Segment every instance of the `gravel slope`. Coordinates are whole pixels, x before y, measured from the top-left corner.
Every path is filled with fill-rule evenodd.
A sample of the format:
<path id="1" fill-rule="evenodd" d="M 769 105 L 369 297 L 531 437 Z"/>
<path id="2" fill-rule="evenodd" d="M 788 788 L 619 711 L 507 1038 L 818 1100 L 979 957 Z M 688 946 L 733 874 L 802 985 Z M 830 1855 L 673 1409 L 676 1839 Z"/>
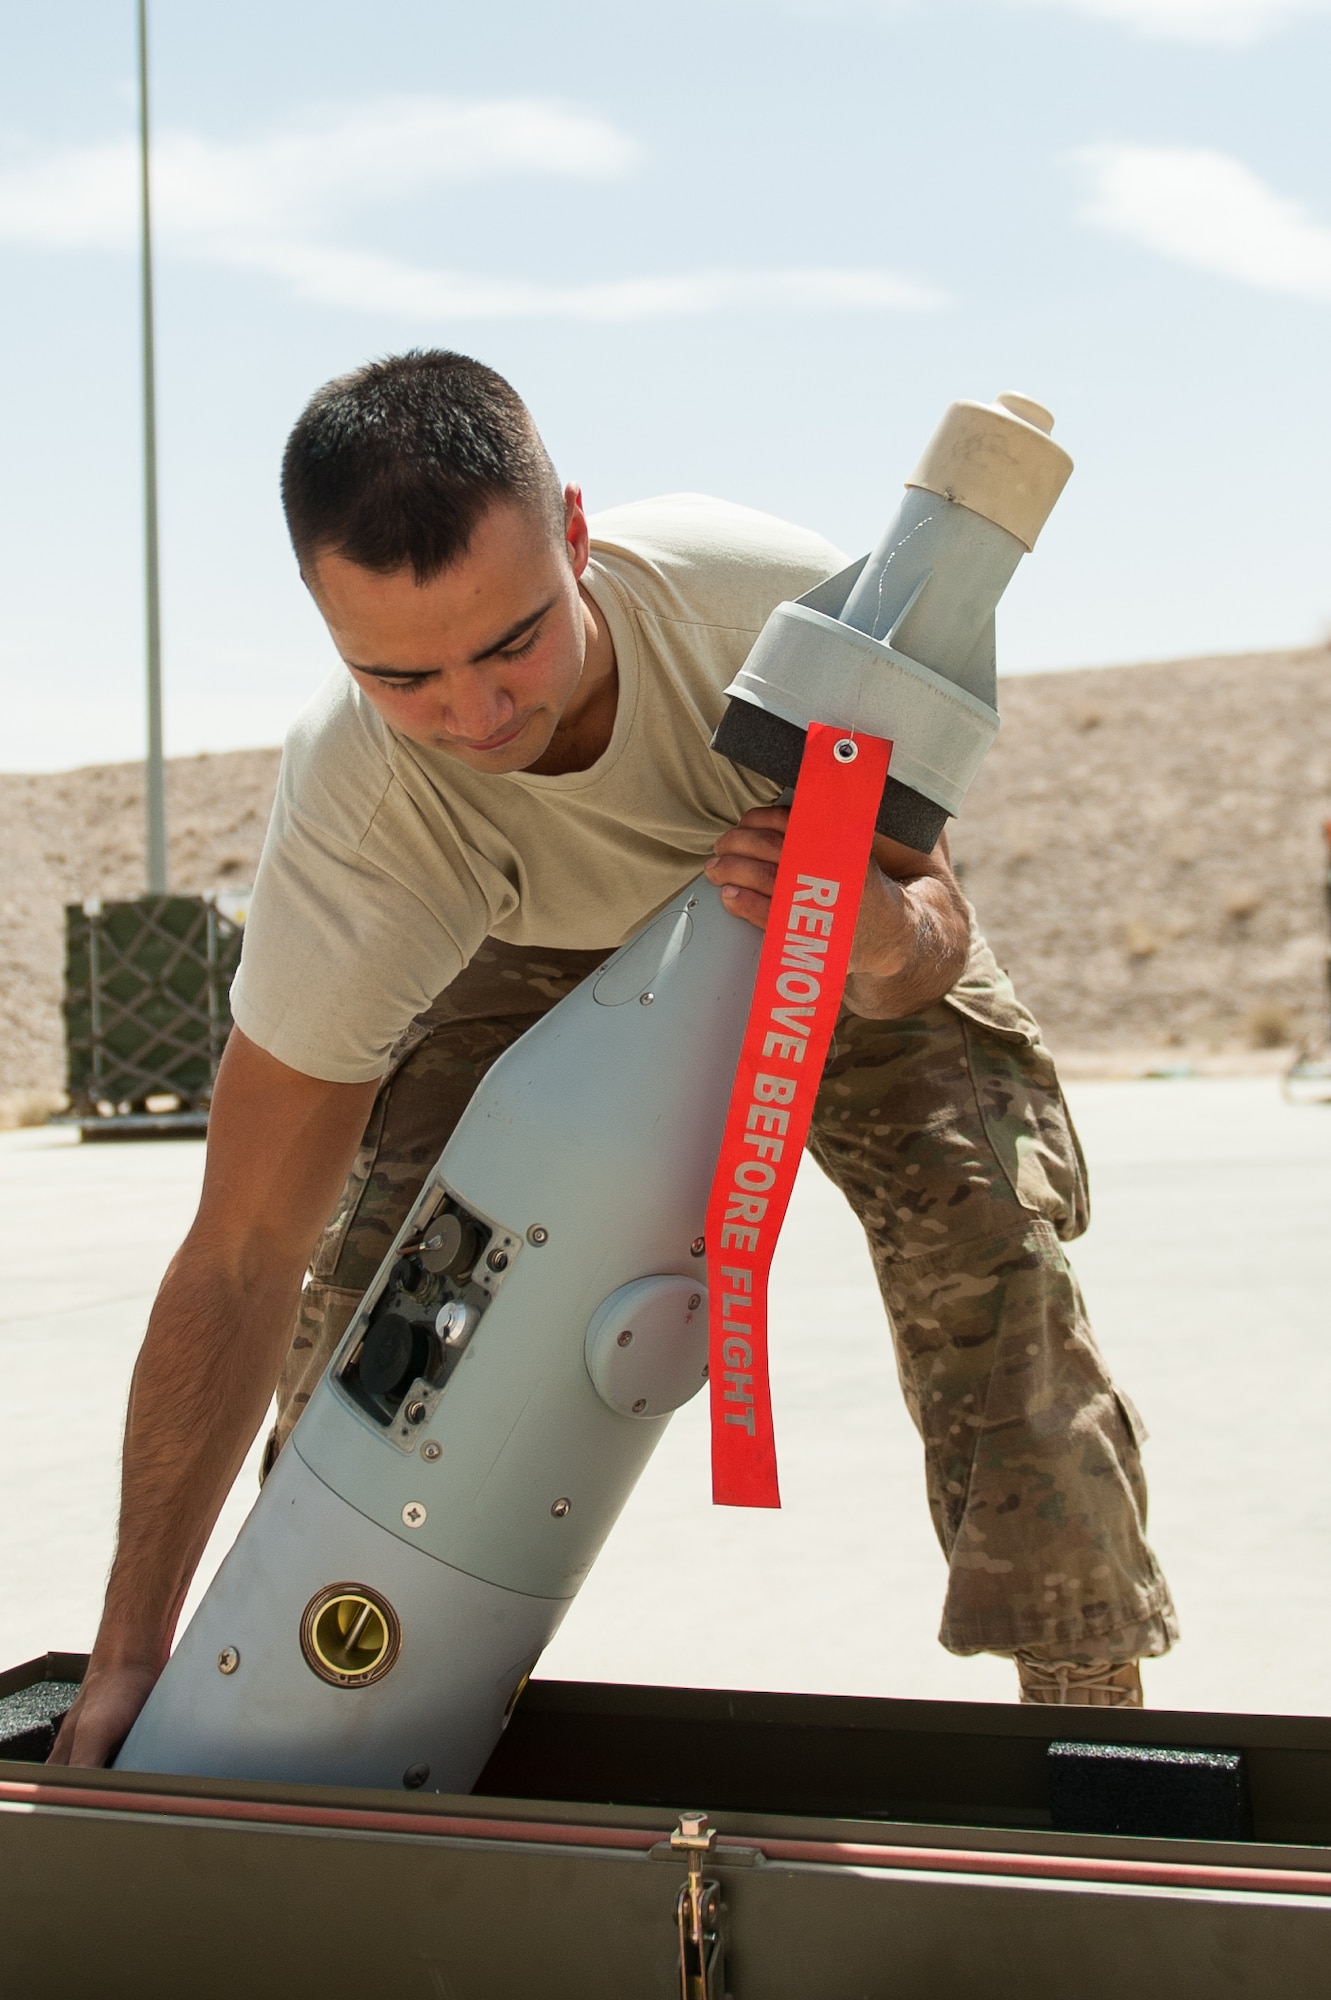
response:
<path id="1" fill-rule="evenodd" d="M 1204 1053 L 1320 1038 L 1326 1021 L 1325 821 L 1331 817 L 1331 650 L 1321 649 L 1013 678 L 1001 684 L 1004 727 L 972 791 L 953 842 L 963 879 L 1002 961 L 1011 968 L 1056 1050 L 1089 1052 L 1164 1047 Z"/>
<path id="2" fill-rule="evenodd" d="M 1137 1066 L 1164 1052 L 1197 1060 L 1320 1036 L 1325 1019 L 1324 820 L 1331 818 L 1331 651 L 1319 649 L 1015 678 L 1002 683 L 1004 726 L 954 835 L 954 855 L 991 938 L 1056 1047 L 1077 1067 Z M 95 894 L 114 898 L 139 892 L 143 863 L 141 767 L 119 764 L 57 774 L 0 776 L 0 1100 L 59 1090 L 63 1063 L 59 1014 L 63 903 Z M 172 884 L 186 890 L 242 886 L 252 878 L 275 782 L 278 752 L 262 750 L 175 760 L 168 769 Z"/>

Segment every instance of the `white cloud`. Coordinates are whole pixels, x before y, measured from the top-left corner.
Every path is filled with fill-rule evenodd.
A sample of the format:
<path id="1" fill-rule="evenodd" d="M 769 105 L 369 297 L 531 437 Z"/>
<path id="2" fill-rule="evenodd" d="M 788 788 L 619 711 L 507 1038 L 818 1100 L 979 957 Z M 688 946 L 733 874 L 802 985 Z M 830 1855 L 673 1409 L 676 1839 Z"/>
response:
<path id="1" fill-rule="evenodd" d="M 1055 7 L 1115 24 L 1147 38 L 1246 48 L 1300 18 L 1331 13 L 1331 0 L 1015 0 L 1015 4 Z"/>
<path id="2" fill-rule="evenodd" d="M 1318 299 L 1331 298 L 1331 228 L 1320 222 L 1300 203 L 1274 191 L 1240 161 L 1219 151 L 1179 147 L 1102 146 L 1082 149 L 1073 157 L 1090 176 L 1092 191 L 1079 219 L 1178 261 L 1265 290 Z"/>
<path id="3" fill-rule="evenodd" d="M 351 310 L 372 310 L 408 320 L 557 317 L 596 320 L 692 315 L 735 309 L 928 310 L 946 303 L 936 289 L 892 272 L 869 268 L 722 269 L 566 284 L 481 276 L 423 265 L 345 244 L 344 226 L 363 211 L 441 187 L 512 175 L 598 180 L 621 177 L 642 164 L 638 142 L 603 119 L 536 99 L 470 103 L 411 96 L 310 117 L 249 141 L 214 141 L 185 132 L 163 132 L 153 147 L 154 232 L 162 251 L 215 266 L 267 274 L 304 301 Z M 131 137 L 0 170 L 0 241 L 59 249 L 128 250 L 137 242 L 137 150 Z"/>
<path id="4" fill-rule="evenodd" d="M 1106 22 L 1146 38 L 1225 47 L 1248 47 L 1302 18 L 1331 15 L 1331 0 L 988 0 L 991 7 L 1054 8 Z M 735 4 L 777 9 L 798 18 L 826 20 L 866 14 L 900 14 L 913 0 L 733 0 Z M 917 10 L 939 4 L 939 0 L 914 0 Z"/>
<path id="5" fill-rule="evenodd" d="M 943 294 L 923 284 L 879 270 L 818 267 L 778 269 L 717 269 L 568 284 L 554 284 L 419 267 L 373 253 L 275 244 L 268 268 L 285 280 L 295 295 L 315 304 L 383 311 L 403 319 L 440 320 L 555 318 L 598 321 L 695 316 L 731 309 L 858 310 L 933 310 L 946 303 Z"/>
<path id="6" fill-rule="evenodd" d="M 517 99 L 470 103 L 423 96 L 389 98 L 348 110 L 310 115 L 272 133 L 240 141 L 208 140 L 184 131 L 164 131 L 153 142 L 154 221 L 165 243 L 195 245 L 242 234 L 275 237 L 334 224 L 347 214 L 445 185 L 518 174 L 593 180 L 619 177 L 641 164 L 641 149 L 631 137 L 600 118 L 541 101 Z M 137 143 L 128 137 L 99 146 L 80 148 L 0 172 L 0 237 L 62 247 L 126 248 L 135 240 L 137 189 Z"/>

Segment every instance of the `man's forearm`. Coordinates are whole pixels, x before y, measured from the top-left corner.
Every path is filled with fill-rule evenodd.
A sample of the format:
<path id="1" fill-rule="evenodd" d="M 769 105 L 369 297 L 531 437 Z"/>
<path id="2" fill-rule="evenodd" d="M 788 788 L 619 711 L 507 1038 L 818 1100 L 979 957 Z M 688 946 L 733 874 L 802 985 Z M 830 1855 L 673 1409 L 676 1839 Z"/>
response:
<path id="1" fill-rule="evenodd" d="M 220 1067 L 210 1114 L 207 1158 L 198 1218 L 163 1280 L 133 1378 L 125 1437 L 118 1546 L 99 1632 L 80 1694 L 58 1733 L 52 1762 L 102 1765 L 119 1747 L 165 1662 L 186 1592 L 218 1513 L 270 1401 L 297 1308 L 302 1272 L 352 1163 L 378 1084 L 337 1084 L 295 1071 L 251 1042 L 239 1027 L 232 1029 Z"/>
<path id="2" fill-rule="evenodd" d="M 265 1412 L 278 1376 L 299 1296 L 300 1268 L 252 1275 L 221 1267 L 187 1239 L 162 1284 L 132 1381 L 124 1450 L 119 1538 L 94 1658 L 101 1665 L 136 1663 L 159 1670 L 168 1655 L 181 1606 L 213 1525 Z"/>
<path id="3" fill-rule="evenodd" d="M 867 962 L 850 971 L 845 990 L 845 1005 L 854 1013 L 868 1019 L 903 1019 L 935 1004 L 953 987 L 965 967 L 969 944 L 969 914 L 963 899 L 949 877 L 927 876 L 893 886 L 899 891 L 901 922 L 877 955 L 884 970 L 877 970 L 871 943 L 862 953 Z"/>

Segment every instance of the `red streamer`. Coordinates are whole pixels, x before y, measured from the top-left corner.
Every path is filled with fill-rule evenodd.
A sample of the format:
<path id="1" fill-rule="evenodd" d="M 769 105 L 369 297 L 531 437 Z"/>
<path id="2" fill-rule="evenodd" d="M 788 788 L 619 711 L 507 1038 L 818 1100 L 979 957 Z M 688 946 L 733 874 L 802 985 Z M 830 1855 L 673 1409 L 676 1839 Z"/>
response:
<path id="1" fill-rule="evenodd" d="M 767 1296 L 771 1262 L 791 1196 L 843 993 L 876 821 L 891 755 L 892 743 L 815 723 L 808 730 L 706 1220 L 709 1279 L 709 1370 L 712 1434 L 713 1499 L 717 1505 L 780 1507 L 767 1355 Z"/>

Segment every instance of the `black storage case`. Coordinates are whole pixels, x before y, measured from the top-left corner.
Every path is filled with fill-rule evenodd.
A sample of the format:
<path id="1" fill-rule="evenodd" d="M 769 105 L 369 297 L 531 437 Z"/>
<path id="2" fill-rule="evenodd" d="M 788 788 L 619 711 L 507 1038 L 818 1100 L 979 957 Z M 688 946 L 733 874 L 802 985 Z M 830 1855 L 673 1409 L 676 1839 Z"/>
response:
<path id="1" fill-rule="evenodd" d="M 701 1867 L 721 1890 L 724 1967 L 713 2000 L 1011 2000 L 1268 2000 L 1311 2000 L 1331 1983 L 1331 1720 L 922 1702 L 533 1681 L 472 1797 L 65 1770 L 39 1763 L 85 1663 L 57 1653 L 0 1679 L 0 1991 L 35 2000 L 280 2000 L 331 1990 L 426 2000 L 676 2000 L 681 1992 L 675 1910 L 687 1860 L 669 1841 L 682 1811 L 707 1810 L 719 1839 Z M 1060 1831 L 1054 1817 L 1080 1751 L 1071 1811 L 1172 1814 L 1175 1834 Z M 1156 1773 L 1135 1798 L 1122 1773 L 1134 1763 Z M 1180 1791 L 1158 1776 L 1169 1763 L 1193 1776 Z M 1118 1789 L 1095 1791 L 1096 1762 L 1114 1771 Z M 1186 1830 L 1190 1812 L 1210 1838 Z"/>

